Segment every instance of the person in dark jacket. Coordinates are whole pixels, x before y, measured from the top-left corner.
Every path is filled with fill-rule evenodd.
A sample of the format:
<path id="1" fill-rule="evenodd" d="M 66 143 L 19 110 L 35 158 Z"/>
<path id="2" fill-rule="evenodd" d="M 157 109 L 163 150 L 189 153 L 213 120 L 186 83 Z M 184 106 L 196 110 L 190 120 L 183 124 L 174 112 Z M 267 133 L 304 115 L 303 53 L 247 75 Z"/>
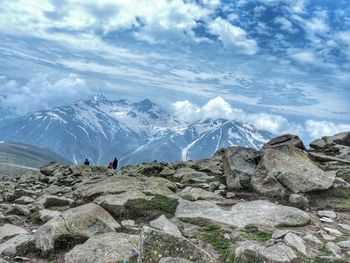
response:
<path id="1" fill-rule="evenodd" d="M 84 165 L 90 165 L 90 163 L 88 159 L 85 159 Z"/>
<path id="2" fill-rule="evenodd" d="M 113 167 L 113 162 L 110 162 L 108 166 L 108 169 L 112 169 Z"/>
<path id="3" fill-rule="evenodd" d="M 113 162 L 113 169 L 116 170 L 118 166 L 118 161 L 116 157 Z"/>

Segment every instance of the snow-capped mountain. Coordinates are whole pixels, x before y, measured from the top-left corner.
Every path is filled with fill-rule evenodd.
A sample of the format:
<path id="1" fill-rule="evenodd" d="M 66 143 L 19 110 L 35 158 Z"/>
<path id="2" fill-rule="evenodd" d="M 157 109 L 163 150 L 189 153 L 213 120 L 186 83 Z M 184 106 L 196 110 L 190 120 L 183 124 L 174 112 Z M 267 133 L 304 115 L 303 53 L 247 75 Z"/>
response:
<path id="1" fill-rule="evenodd" d="M 102 96 L 96 96 L 89 100 L 80 101 L 70 106 L 57 107 L 50 110 L 40 111 L 21 117 L 0 121 L 0 140 L 8 140 L 28 143 L 50 149 L 75 163 L 81 163 L 85 158 L 89 158 L 93 163 L 105 164 L 115 157 L 119 158 L 122 165 L 156 160 L 168 162 L 172 161 L 205 158 L 210 156 L 220 148 L 232 145 L 238 145 L 258 148 L 273 136 L 269 133 L 257 130 L 251 125 L 247 123 L 237 122 L 220 119 L 216 120 L 208 120 L 190 124 L 183 123 L 175 117 L 147 99 L 137 103 L 133 103 L 127 100 L 111 101 Z"/>

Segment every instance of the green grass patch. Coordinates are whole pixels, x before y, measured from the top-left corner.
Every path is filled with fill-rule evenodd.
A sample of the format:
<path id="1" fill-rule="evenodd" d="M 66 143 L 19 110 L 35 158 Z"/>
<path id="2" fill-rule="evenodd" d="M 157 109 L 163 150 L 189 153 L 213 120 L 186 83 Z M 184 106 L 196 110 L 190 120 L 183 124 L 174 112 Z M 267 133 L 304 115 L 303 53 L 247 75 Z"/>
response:
<path id="1" fill-rule="evenodd" d="M 40 214 L 38 210 L 37 210 L 33 212 L 32 212 L 29 217 L 30 222 L 35 223 L 41 223 Z"/>
<path id="2" fill-rule="evenodd" d="M 249 224 L 244 227 L 244 228 L 240 230 L 241 232 L 245 233 L 247 238 L 250 239 L 257 241 L 266 241 L 272 238 L 272 234 L 271 232 L 259 231 L 258 227 L 254 225 Z"/>
<path id="3" fill-rule="evenodd" d="M 260 241 L 266 241 L 272 238 L 272 233 L 270 232 L 259 231 L 253 235 L 253 240 Z"/>
<path id="4" fill-rule="evenodd" d="M 231 241 L 225 238 L 224 236 L 225 232 L 219 225 L 215 224 L 209 224 L 208 226 L 203 229 L 203 236 L 206 241 L 211 244 L 216 251 L 220 254 L 221 262 L 230 263 L 234 263 L 235 256 Z"/>
<path id="5" fill-rule="evenodd" d="M 125 208 L 120 218 L 137 219 L 141 218 L 145 220 L 151 219 L 163 214 L 167 217 L 174 217 L 178 202 L 176 199 L 156 194 L 151 200 L 134 200 L 130 201 L 124 206 Z"/>
<path id="6" fill-rule="evenodd" d="M 35 245 L 35 241 L 33 240 L 20 245 L 16 247 L 17 253 L 19 253 L 21 255 L 25 255 L 32 254 L 38 252 Z"/>
<path id="7" fill-rule="evenodd" d="M 311 205 L 319 209 L 333 209 L 337 211 L 349 212 L 350 210 L 350 189 L 346 188 L 339 188 L 333 189 L 333 188 L 328 190 L 311 193 L 308 196 Z"/>

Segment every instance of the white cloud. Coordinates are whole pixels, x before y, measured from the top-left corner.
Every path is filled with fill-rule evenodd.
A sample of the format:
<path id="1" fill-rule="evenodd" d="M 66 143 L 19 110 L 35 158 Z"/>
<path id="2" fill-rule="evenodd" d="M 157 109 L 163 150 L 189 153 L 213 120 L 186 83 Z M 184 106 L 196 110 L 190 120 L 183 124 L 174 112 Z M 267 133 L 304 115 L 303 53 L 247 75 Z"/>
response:
<path id="1" fill-rule="evenodd" d="M 90 93 L 89 89 L 86 85 L 85 81 L 75 74 L 71 74 L 64 78 L 54 81 L 50 81 L 47 75 L 39 74 L 23 85 L 21 85 L 13 80 L 9 80 L 6 76 L 0 76 L 0 104 L 15 110 L 19 114 L 25 114 L 32 111 L 48 109 L 54 106 L 63 105 L 77 99 L 86 97 L 86 95 Z"/>
<path id="2" fill-rule="evenodd" d="M 319 137 L 325 136 L 329 136 L 334 135 L 341 132 L 350 131 L 350 124 L 337 124 L 332 122 L 326 121 L 321 121 L 307 120 L 305 124 L 305 129 L 308 134 L 314 139 L 321 138 Z"/>
<path id="3" fill-rule="evenodd" d="M 282 116 L 264 113 L 248 113 L 240 109 L 233 108 L 227 101 L 220 97 L 217 97 L 210 100 L 202 106 L 199 106 L 188 101 L 179 101 L 174 103 L 173 106 L 174 113 L 182 120 L 190 122 L 208 119 L 208 118 L 215 119 L 221 118 L 225 119 L 251 123 L 256 129 L 268 131 L 276 135 L 287 133 L 301 133 L 303 129 L 301 126 L 290 122 Z"/>
<path id="4" fill-rule="evenodd" d="M 231 49 L 235 49 L 239 52 L 244 53 L 248 55 L 254 55 L 258 50 L 257 42 L 253 39 L 249 39 L 247 35 L 246 31 L 239 27 L 233 25 L 229 22 L 219 17 L 209 23 L 209 28 L 210 32 L 218 36 L 218 37 L 223 43 L 226 48 Z"/>
<path id="5" fill-rule="evenodd" d="M 297 32 L 297 30 L 293 28 L 293 26 L 292 22 L 287 19 L 284 17 L 276 17 L 274 21 L 274 23 L 280 25 L 280 28 L 283 30 L 287 31 L 291 33 L 293 33 Z"/>

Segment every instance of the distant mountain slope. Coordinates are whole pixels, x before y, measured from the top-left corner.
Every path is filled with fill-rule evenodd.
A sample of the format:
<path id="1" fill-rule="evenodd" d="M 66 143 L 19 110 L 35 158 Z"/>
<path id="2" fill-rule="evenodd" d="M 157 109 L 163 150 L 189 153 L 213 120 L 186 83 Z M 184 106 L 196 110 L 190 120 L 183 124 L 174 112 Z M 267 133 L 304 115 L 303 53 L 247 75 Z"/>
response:
<path id="1" fill-rule="evenodd" d="M 29 170 L 37 170 L 41 166 L 50 162 L 51 161 L 57 161 L 63 163 L 70 163 L 70 161 L 59 155 L 55 153 L 50 150 L 41 148 L 31 145 L 19 143 L 0 141 L 0 177 L 8 177 L 8 175 L 20 175 L 24 173 Z"/>
<path id="2" fill-rule="evenodd" d="M 53 108 L 52 110 L 40 111 L 21 117 L 0 121 L 0 140 L 8 140 L 28 143 L 51 149 L 75 163 L 81 163 L 85 158 L 89 158 L 93 163 L 106 164 L 115 157 L 119 158 L 122 165 L 157 160 L 170 162 L 180 160 L 205 158 L 211 156 L 217 149 L 233 145 L 238 145 L 258 148 L 273 136 L 268 133 L 254 129 L 251 124 L 224 120 L 208 120 L 190 124 L 184 123 L 175 117 L 147 99 L 137 103 L 133 103 L 127 100 L 111 101 L 102 96 L 96 96 L 89 100 L 80 101 L 73 105 Z"/>

